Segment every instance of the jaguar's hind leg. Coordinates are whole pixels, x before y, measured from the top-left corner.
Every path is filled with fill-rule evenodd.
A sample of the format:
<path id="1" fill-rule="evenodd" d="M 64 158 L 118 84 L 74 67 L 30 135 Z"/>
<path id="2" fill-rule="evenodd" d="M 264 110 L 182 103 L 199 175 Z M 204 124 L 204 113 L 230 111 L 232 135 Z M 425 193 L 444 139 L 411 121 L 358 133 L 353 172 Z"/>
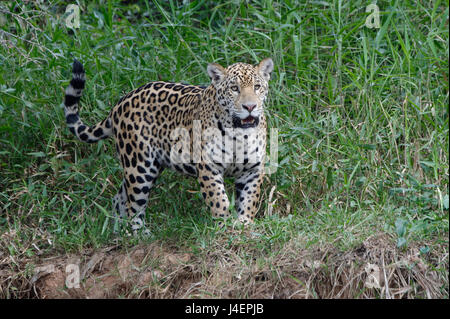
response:
<path id="1" fill-rule="evenodd" d="M 121 186 L 118 192 L 114 197 L 112 201 L 113 206 L 113 210 L 115 217 L 116 218 L 122 220 L 125 216 L 126 218 L 126 203 L 127 199 L 126 192 L 124 184 L 126 182 L 122 182 Z"/>
<path id="2" fill-rule="evenodd" d="M 140 162 L 138 159 L 135 163 L 133 159 L 131 166 L 124 165 L 124 180 L 122 184 L 122 192 L 118 194 L 116 201 L 119 203 L 118 207 L 118 211 L 121 216 L 127 216 L 131 224 L 131 228 L 134 233 L 144 227 L 145 210 L 147 206 L 148 202 L 149 193 L 159 175 L 163 169 L 156 157 L 156 152 L 149 152 L 149 156 L 145 159 L 140 156 L 136 156 L 143 159 Z M 120 201 L 124 199 L 126 201 Z"/>

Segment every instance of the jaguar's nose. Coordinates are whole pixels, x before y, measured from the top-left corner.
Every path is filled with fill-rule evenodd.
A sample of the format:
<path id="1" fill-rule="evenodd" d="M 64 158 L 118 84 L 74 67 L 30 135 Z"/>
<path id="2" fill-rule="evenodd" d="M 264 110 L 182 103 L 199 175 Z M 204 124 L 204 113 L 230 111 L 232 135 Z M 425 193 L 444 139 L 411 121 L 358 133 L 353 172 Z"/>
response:
<path id="1" fill-rule="evenodd" d="M 256 106 L 256 104 L 244 104 L 241 106 L 245 109 L 250 113 L 252 112 L 252 111 Z"/>

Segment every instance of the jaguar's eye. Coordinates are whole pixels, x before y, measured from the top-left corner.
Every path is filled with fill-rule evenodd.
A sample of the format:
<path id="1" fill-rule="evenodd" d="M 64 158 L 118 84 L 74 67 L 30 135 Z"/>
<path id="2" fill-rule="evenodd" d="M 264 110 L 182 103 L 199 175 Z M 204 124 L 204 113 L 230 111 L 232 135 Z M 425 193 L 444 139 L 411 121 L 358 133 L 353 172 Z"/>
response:
<path id="1" fill-rule="evenodd" d="M 254 86 L 254 90 L 256 91 L 260 89 L 261 87 L 261 86 L 257 84 L 257 85 Z"/>
<path id="2" fill-rule="evenodd" d="M 239 90 L 238 86 L 231 86 L 231 90 L 235 92 L 238 92 Z"/>

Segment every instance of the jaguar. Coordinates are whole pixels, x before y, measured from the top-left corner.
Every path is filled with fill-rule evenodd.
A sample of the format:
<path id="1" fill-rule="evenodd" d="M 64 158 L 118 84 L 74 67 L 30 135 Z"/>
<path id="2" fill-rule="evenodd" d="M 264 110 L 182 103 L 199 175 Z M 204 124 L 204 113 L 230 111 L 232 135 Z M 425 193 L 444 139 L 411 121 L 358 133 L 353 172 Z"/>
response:
<path id="1" fill-rule="evenodd" d="M 167 168 L 195 177 L 200 185 L 200 191 L 214 218 L 223 220 L 230 217 L 230 201 L 225 190 L 224 177 L 234 177 L 235 187 L 235 205 L 239 222 L 246 224 L 252 223 L 259 208 L 260 195 L 264 174 L 267 124 L 264 112 L 264 104 L 268 94 L 269 82 L 274 66 L 272 58 L 266 58 L 255 65 L 244 63 L 235 63 L 226 68 L 214 62 L 206 65 L 211 84 L 204 86 L 170 82 L 154 81 L 141 86 L 122 97 L 110 111 L 107 117 L 97 124 L 89 126 L 79 116 L 79 104 L 86 81 L 86 74 L 83 64 L 75 59 L 72 66 L 72 78 L 65 91 L 64 108 L 65 118 L 68 128 L 80 141 L 91 143 L 110 137 L 114 138 L 116 151 L 123 170 L 123 179 L 119 189 L 112 201 L 115 215 L 131 221 L 131 228 L 135 232 L 145 226 L 144 219 L 150 191 L 163 170 Z"/>

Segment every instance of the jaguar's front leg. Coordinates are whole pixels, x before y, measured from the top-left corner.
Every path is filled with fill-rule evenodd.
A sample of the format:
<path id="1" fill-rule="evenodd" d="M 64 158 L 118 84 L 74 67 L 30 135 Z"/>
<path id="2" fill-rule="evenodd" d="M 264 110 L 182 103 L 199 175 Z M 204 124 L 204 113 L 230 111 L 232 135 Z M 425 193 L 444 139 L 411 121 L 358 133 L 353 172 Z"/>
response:
<path id="1" fill-rule="evenodd" d="M 260 195 L 260 191 L 261 185 L 263 181 L 264 173 L 263 167 L 262 167 L 249 171 L 244 171 L 242 175 L 237 178 L 235 183 L 236 191 L 236 203 L 238 218 L 243 224 L 247 224 L 252 223 L 255 216 L 259 207 Z"/>
<path id="2" fill-rule="evenodd" d="M 227 196 L 225 191 L 225 187 L 222 174 L 210 164 L 200 163 L 198 166 L 198 180 L 200 184 L 203 197 L 206 203 L 210 208 L 213 217 L 218 218 L 227 218 L 230 216 L 229 209 L 229 200 Z"/>

